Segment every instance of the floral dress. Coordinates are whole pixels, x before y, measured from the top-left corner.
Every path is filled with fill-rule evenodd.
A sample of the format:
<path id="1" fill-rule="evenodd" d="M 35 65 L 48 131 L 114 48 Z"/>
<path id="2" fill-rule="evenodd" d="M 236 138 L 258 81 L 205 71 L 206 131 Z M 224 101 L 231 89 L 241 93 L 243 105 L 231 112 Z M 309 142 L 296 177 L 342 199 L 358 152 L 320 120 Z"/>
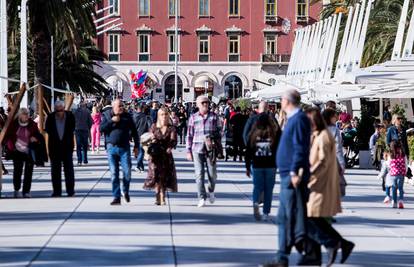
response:
<path id="1" fill-rule="evenodd" d="M 144 183 L 144 189 L 150 190 L 155 188 L 159 186 L 165 189 L 173 192 L 177 192 L 177 183 L 176 170 L 173 155 L 167 153 L 167 149 L 169 148 L 173 149 L 177 143 L 177 135 L 176 130 L 174 126 L 170 126 L 169 125 L 164 135 L 159 127 L 158 129 L 154 123 L 149 131 L 153 134 L 156 141 L 158 143 L 164 148 L 164 152 L 154 160 L 150 155 L 148 163 L 148 172 L 147 177 Z"/>

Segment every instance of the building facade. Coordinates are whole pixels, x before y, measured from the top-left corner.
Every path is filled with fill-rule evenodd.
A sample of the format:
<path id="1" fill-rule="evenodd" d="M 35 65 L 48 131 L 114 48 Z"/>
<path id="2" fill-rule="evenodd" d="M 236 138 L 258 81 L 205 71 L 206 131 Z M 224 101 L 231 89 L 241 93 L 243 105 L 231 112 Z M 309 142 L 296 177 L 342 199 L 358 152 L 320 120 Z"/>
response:
<path id="1" fill-rule="evenodd" d="M 175 95 L 174 87 L 175 83 L 174 66 L 176 49 L 178 54 L 178 97 L 191 102 L 197 95 L 207 93 L 211 96 L 231 98 L 246 96 L 253 90 L 275 82 L 278 75 L 285 74 L 290 57 L 295 28 L 316 22 L 322 4 L 309 5 L 309 0 L 105 0 L 100 8 L 112 5 L 101 17 L 113 14 L 112 18 L 104 20 L 97 25 L 102 25 L 115 18 L 119 19 L 123 24 L 100 35 L 97 41 L 99 46 L 108 56 L 108 60 L 97 70 L 113 88 L 122 92 L 127 99 L 130 94 L 130 72 L 146 71 L 155 84 L 152 97 L 161 101 L 171 101 Z M 178 3 L 178 43 L 175 42 L 175 7 Z"/>

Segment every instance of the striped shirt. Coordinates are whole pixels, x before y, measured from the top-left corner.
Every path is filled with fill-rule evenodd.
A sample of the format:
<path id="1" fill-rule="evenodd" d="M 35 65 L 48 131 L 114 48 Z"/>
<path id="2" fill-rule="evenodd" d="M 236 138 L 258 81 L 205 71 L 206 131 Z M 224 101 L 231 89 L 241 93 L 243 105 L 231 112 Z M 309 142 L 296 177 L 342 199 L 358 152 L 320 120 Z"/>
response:
<path id="1" fill-rule="evenodd" d="M 198 112 L 191 116 L 188 123 L 188 127 L 186 148 L 188 153 L 197 153 L 201 154 L 205 153 L 204 145 L 205 137 L 209 135 L 219 139 L 218 142 L 221 142 L 221 132 L 222 126 L 220 122 L 219 118 L 216 114 L 212 112 L 208 112 L 207 116 L 203 116 Z"/>

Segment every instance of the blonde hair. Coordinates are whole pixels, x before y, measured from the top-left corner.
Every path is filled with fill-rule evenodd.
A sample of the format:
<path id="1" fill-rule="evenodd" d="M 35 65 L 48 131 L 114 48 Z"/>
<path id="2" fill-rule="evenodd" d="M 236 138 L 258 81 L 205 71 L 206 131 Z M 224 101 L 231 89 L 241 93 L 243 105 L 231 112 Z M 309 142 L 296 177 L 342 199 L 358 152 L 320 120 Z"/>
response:
<path id="1" fill-rule="evenodd" d="M 172 123 L 168 109 L 164 107 L 163 107 L 159 109 L 157 113 L 157 117 L 156 126 L 157 128 L 161 128 L 162 126 L 162 124 L 160 118 L 160 114 L 162 113 L 166 113 L 168 118 L 168 121 L 167 126 L 173 125 L 172 124 Z"/>
<path id="2" fill-rule="evenodd" d="M 398 118 L 399 117 L 401 116 L 397 114 L 393 114 L 392 117 L 392 121 L 390 122 L 394 125 L 396 121 Z"/>
<path id="3" fill-rule="evenodd" d="M 94 114 L 98 113 L 98 109 L 97 106 L 93 106 L 92 110 L 92 114 Z"/>

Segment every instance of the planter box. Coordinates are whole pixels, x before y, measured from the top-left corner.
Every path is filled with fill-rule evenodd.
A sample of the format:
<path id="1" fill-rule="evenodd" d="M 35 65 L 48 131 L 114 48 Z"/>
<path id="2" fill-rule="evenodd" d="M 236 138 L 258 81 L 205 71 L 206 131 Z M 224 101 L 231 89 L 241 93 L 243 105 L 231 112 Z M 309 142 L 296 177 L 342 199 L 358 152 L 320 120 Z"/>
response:
<path id="1" fill-rule="evenodd" d="M 362 169 L 373 169 L 374 167 L 372 164 L 371 152 L 368 150 L 360 150 L 359 153 L 359 168 Z"/>

